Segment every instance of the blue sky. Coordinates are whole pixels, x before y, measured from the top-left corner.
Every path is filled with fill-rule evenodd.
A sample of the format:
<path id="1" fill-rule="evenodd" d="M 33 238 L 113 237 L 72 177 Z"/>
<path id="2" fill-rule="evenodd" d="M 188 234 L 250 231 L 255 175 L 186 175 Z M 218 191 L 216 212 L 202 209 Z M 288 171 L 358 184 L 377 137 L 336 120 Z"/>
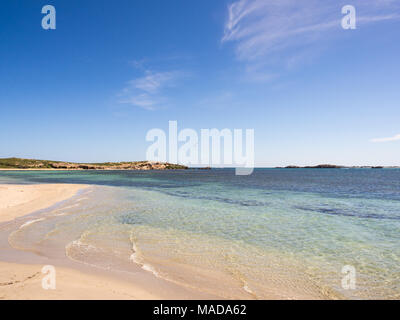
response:
<path id="1" fill-rule="evenodd" d="M 168 120 L 177 120 L 179 129 L 226 128 L 255 128 L 255 157 L 257 166 L 304 165 L 323 163 L 354 165 L 400 165 L 400 1 L 382 0 L 329 1 L 261 0 L 219 1 L 211 0 L 82 1 L 74 0 L 3 0 L 0 6 L 0 157 L 12 156 L 84 162 L 142 160 L 149 145 L 145 140 L 146 132 L 153 128 L 168 129 Z M 56 8 L 57 30 L 42 30 L 41 25 L 41 7 L 50 3 Z M 345 30 L 341 27 L 342 7 L 349 4 L 357 9 L 357 30 Z"/>

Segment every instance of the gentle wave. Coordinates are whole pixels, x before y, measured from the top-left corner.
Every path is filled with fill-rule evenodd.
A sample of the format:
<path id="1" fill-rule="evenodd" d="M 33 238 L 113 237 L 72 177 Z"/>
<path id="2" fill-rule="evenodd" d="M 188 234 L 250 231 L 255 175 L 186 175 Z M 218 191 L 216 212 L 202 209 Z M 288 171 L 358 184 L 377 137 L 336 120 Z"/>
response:
<path id="1" fill-rule="evenodd" d="M 26 222 L 19 227 L 19 229 L 22 229 L 30 225 L 38 222 L 43 221 L 46 219 L 44 218 L 37 218 L 39 219 L 30 220 Z"/>
<path id="2" fill-rule="evenodd" d="M 130 257 L 130 260 L 135 263 L 139 265 L 144 270 L 150 272 L 156 276 L 157 277 L 167 279 L 162 276 L 161 275 L 153 266 L 147 263 L 145 263 L 143 258 L 140 252 L 132 235 L 131 234 L 130 239 L 132 246 L 132 250 L 133 252 Z"/>

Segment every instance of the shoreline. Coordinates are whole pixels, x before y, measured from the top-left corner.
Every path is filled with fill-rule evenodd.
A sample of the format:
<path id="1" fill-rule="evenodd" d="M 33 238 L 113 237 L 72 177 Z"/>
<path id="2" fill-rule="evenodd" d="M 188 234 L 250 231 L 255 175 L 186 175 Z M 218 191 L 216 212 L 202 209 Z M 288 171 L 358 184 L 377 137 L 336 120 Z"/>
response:
<path id="1" fill-rule="evenodd" d="M 64 245 L 54 246 L 51 242 L 40 251 L 26 249 L 12 241 L 14 234 L 27 226 L 54 216 L 52 212 L 57 212 L 61 209 L 72 208 L 73 204 L 88 193 L 98 192 L 96 185 L 62 184 L 42 184 L 26 185 L 0 184 L 0 299 L 86 299 L 107 300 L 112 299 L 165 300 L 174 299 L 183 300 L 260 299 L 248 286 L 248 282 L 239 279 L 240 285 L 236 286 L 238 279 L 234 279 L 219 270 L 205 269 L 198 266 L 182 264 L 165 264 L 160 261 L 161 265 L 174 273 L 179 269 L 179 281 L 175 278 L 160 277 L 140 262 L 129 264 L 129 272 L 116 269 L 106 268 L 80 260 L 76 260 L 69 256 Z M 329 293 L 323 293 L 315 286 L 311 287 L 301 283 L 301 278 L 295 288 L 276 286 L 272 281 L 266 288 L 268 292 L 264 299 L 330 299 Z M 47 265 L 54 266 L 56 270 L 57 290 L 44 290 L 41 283 L 46 274 L 42 274 L 42 268 Z M 40 223 L 32 228 L 32 232 L 26 239 L 29 247 L 38 244 L 35 232 L 47 236 Z M 192 279 L 201 278 L 200 286 Z M 230 286 L 229 294 L 225 294 L 226 285 Z M 150 263 L 157 265 L 158 261 L 153 259 Z M 299 289 L 304 285 L 308 290 Z M 55 216 L 66 214 L 62 212 Z"/>
<path id="2" fill-rule="evenodd" d="M 74 169 L 65 169 L 45 168 L 32 168 L 20 169 L 22 168 L 8 169 L 0 168 L 0 171 L 56 171 L 54 172 L 61 171 L 70 171 L 74 172 L 75 171 L 81 171 L 92 172 L 97 171 L 95 172 L 114 171 L 149 171 L 151 170 L 137 169 L 125 169 L 121 168 L 109 169 L 110 168 L 102 169 L 80 169 L 82 168 Z M 151 169 L 154 171 L 158 170 L 163 171 L 173 170 L 174 171 L 185 170 L 189 170 L 194 168 L 189 168 L 187 169 L 166 169 L 168 170 L 162 169 Z"/>
<path id="3" fill-rule="evenodd" d="M 24 169 L 18 168 L 12 169 L 4 168 L 0 168 L 0 171 L 92 171 L 94 170 L 80 169 L 61 169 L 43 168 L 30 168 Z"/>
<path id="4" fill-rule="evenodd" d="M 63 207 L 68 208 L 73 206 L 68 203 L 74 203 L 76 198 L 85 197 L 85 192 L 92 193 L 97 186 L 93 185 L 59 184 L 44 184 L 24 185 L 0 184 L 0 299 L 41 299 L 52 300 L 63 299 L 67 300 L 82 299 L 110 300 L 114 299 L 161 300 L 177 299 L 182 300 L 216 300 L 235 299 L 246 300 L 259 298 L 249 289 L 246 281 L 237 286 L 230 287 L 230 293 L 226 295 L 224 285 L 232 285 L 236 280 L 228 279 L 224 273 L 214 270 L 203 269 L 199 267 L 181 264 L 162 265 L 175 273 L 177 267 L 181 273 L 182 281 L 158 276 L 139 262 L 131 263 L 129 272 L 115 269 L 104 268 L 73 259 L 67 253 L 64 247 L 49 245 L 42 253 L 16 246 L 10 240 L 13 234 L 26 226 L 46 219 L 48 213 Z M 264 299 L 330 299 L 327 295 L 315 290 L 311 292 L 286 287 L 278 288 L 271 282 L 268 286 L 268 294 Z M 41 285 L 46 274 L 42 272 L 42 268 L 48 265 L 55 267 L 57 285 L 56 290 L 44 290 Z M 204 276 L 204 284 L 208 281 L 216 281 L 218 285 L 198 287 L 192 280 Z M 31 229 L 40 233 L 44 232 L 39 225 Z M 28 235 L 27 240 L 34 246 L 36 240 Z M 286 293 L 282 296 L 281 289 Z M 157 264 L 156 260 L 151 262 Z"/>
<path id="5" fill-rule="evenodd" d="M 49 207 L 72 197 L 80 191 L 89 187 L 88 185 L 70 184 L 29 184 L 25 185 L 9 184 L 0 184 L 0 223 L 10 221 Z"/>
<path id="6" fill-rule="evenodd" d="M 29 223 L 36 212 L 41 212 L 73 197 L 82 191 L 91 187 L 90 185 L 50 184 L 24 185 L 0 184 L 0 299 L 44 299 L 48 300 L 67 299 L 92 299 L 107 300 L 112 299 L 133 299 L 137 300 L 152 299 L 219 299 L 220 297 L 200 292 L 193 289 L 184 287 L 156 277 L 152 274 L 140 269 L 132 275 L 125 275 L 117 271 L 103 270 L 70 260 L 66 257 L 62 259 L 50 259 L 12 248 L 8 241 L 9 234 L 19 228 L 25 223 Z M 43 290 L 42 281 L 46 274 L 42 273 L 42 268 L 46 265 L 54 265 L 56 272 L 56 290 Z"/>

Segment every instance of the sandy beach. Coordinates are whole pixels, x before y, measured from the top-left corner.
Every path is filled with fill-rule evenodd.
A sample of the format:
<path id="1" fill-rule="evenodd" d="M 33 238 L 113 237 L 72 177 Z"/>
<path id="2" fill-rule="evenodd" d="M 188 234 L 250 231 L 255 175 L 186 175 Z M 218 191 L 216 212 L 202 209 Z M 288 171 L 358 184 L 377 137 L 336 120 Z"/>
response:
<path id="1" fill-rule="evenodd" d="M 47 184 L 43 185 L 0 185 L 0 222 L 9 221 L 28 214 L 38 210 L 46 208 L 56 203 L 67 199 L 73 196 L 81 189 L 88 187 L 84 185 L 62 184 Z"/>
<path id="2" fill-rule="evenodd" d="M 163 299 L 212 298 L 212 296 L 201 294 L 157 278 L 147 272 L 139 273 L 136 279 L 128 279 L 127 277 L 115 276 L 88 266 L 82 266 L 76 263 L 70 262 L 68 266 L 60 265 L 53 261 L 48 261 L 47 265 L 55 264 L 56 270 L 56 290 L 43 290 L 42 282 L 47 273 L 42 273 L 42 269 L 45 264 L 38 264 L 36 259 L 32 259 L 33 263 L 29 263 L 29 259 L 25 258 L 23 263 L 13 262 L 14 250 L 8 244 L 2 243 L 1 248 L 3 252 L 2 260 L 7 256 L 7 261 L 0 262 L 0 299 Z M 79 191 L 89 187 L 85 185 L 63 184 L 42 184 L 38 185 L 0 185 L 0 227 L 9 224 L 13 224 L 14 220 L 39 210 L 47 208 L 59 202 L 72 197 Z M 16 253 L 17 258 L 20 253 Z"/>
<path id="3" fill-rule="evenodd" d="M 96 275 L 64 267 L 56 267 L 56 286 L 55 290 L 46 290 L 42 288 L 42 281 L 45 276 L 42 272 L 43 265 L 30 265 L 0 262 L 0 299 L 14 300 L 19 299 L 26 300 L 35 299 L 68 300 L 75 299 L 79 300 L 94 299 L 108 300 L 119 299 L 158 299 L 160 297 L 147 291 L 118 280 L 104 276 Z"/>

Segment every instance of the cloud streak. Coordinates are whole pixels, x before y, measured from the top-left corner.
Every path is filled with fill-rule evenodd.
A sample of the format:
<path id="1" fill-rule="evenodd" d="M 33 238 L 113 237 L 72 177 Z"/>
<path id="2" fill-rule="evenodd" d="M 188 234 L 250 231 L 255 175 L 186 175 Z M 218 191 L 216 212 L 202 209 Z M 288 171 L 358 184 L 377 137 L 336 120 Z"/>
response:
<path id="1" fill-rule="evenodd" d="M 400 134 L 397 134 L 397 135 L 390 137 L 380 138 L 376 138 L 369 140 L 372 142 L 376 143 L 385 142 L 396 141 L 400 140 Z"/>
<path id="2" fill-rule="evenodd" d="M 131 81 L 131 86 L 137 89 L 141 90 L 150 94 L 155 94 L 163 87 L 172 85 L 172 83 L 177 76 L 176 72 L 158 72 L 154 73 L 150 71 L 146 71 L 146 76 Z"/>
<path id="3" fill-rule="evenodd" d="M 176 81 L 182 76 L 182 73 L 177 71 L 163 72 L 156 72 L 149 70 L 145 70 L 144 75 L 128 82 L 127 86 L 123 89 L 119 95 L 119 103 L 128 104 L 148 110 L 155 110 L 167 101 L 163 94 L 164 89 L 173 87 L 176 85 Z"/>
<path id="4" fill-rule="evenodd" d="M 292 58 L 302 49 L 316 44 L 318 40 L 324 39 L 334 33 L 345 32 L 341 27 L 342 14 L 340 9 L 349 1 L 325 0 L 327 1 L 313 0 L 238 0 L 228 6 L 228 18 L 226 22 L 222 43 L 230 43 L 234 44 L 237 59 L 248 63 L 259 63 L 274 55 L 285 61 Z M 357 17 L 357 28 L 364 24 L 396 19 L 400 19 L 399 4 L 392 0 L 353 0 L 352 5 L 356 7 Z"/>

